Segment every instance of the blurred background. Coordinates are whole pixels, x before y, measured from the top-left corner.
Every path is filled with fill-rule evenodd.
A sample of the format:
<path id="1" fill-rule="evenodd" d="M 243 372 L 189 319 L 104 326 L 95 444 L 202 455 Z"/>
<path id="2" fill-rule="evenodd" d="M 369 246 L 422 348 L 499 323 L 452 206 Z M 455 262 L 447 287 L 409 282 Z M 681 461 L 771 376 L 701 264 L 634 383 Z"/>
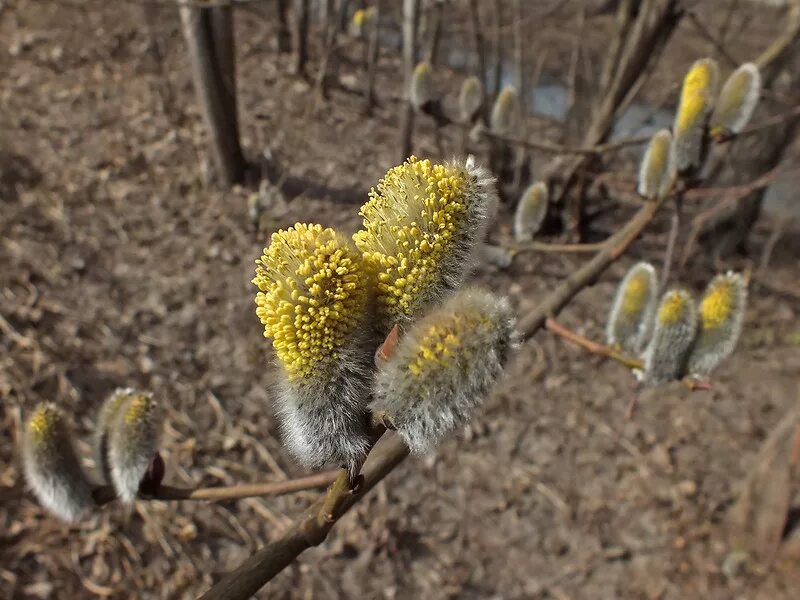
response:
<path id="1" fill-rule="evenodd" d="M 717 169 L 704 175 L 706 192 L 687 199 L 672 278 L 697 293 L 721 269 L 752 270 L 750 299 L 739 349 L 716 371 L 711 391 L 691 392 L 680 383 L 641 392 L 621 366 L 581 352 L 543 331 L 522 349 L 480 417 L 431 457 L 406 461 L 337 526 L 325 544 L 308 552 L 258 594 L 258 598 L 795 598 L 800 570 L 790 555 L 762 569 L 731 549 L 724 518 L 769 431 L 797 404 L 800 360 L 800 212 L 797 126 L 800 115 L 799 10 L 786 2 L 746 0 L 531 0 L 359 1 L 264 0 L 177 3 L 155 0 L 0 0 L 0 425 L 0 598 L 195 598 L 265 542 L 280 535 L 316 493 L 215 504 L 140 502 L 130 509 L 115 503 L 70 527 L 48 516 L 25 489 L 16 448 L 22 418 L 39 400 L 55 401 L 69 413 L 86 457 L 94 414 L 105 397 L 119 385 L 151 389 L 168 407 L 163 447 L 168 483 L 218 485 L 302 475 L 282 448 L 271 404 L 272 358 L 254 310 L 253 264 L 273 231 L 305 220 L 351 232 L 359 227 L 358 209 L 381 176 L 410 153 L 440 161 L 469 153 L 494 170 L 504 199 L 475 279 L 508 295 L 522 315 L 587 259 L 581 252 L 512 251 L 511 217 L 522 190 L 533 181 L 546 180 L 551 190 L 548 216 L 536 239 L 547 244 L 593 243 L 605 239 L 642 204 L 635 192 L 637 166 L 650 134 L 672 123 L 683 75 L 694 60 L 711 55 L 726 74 L 783 41 L 782 51 L 764 70 L 765 90 L 753 122 L 769 125 L 713 150 Z M 615 286 L 631 264 L 644 258 L 660 265 L 671 224 L 666 210 L 630 252 L 567 308 L 560 321 L 592 339 L 601 339 Z M 505 139 L 481 133 L 495 99 L 505 86 L 515 86 L 523 110 Z M 463 81 L 472 74 L 482 80 L 486 99 L 472 122 L 462 122 L 458 99 Z M 430 103 L 419 107 L 408 101 L 411 70 L 424 59 L 432 68 Z M 639 409 L 629 420 L 625 409 L 635 395 Z"/>

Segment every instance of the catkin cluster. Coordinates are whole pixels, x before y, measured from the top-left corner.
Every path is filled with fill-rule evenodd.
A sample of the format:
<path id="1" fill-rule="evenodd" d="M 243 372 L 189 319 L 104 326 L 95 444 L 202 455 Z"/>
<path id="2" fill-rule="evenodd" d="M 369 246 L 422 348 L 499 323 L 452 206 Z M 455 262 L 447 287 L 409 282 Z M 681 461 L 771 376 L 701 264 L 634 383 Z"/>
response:
<path id="1" fill-rule="evenodd" d="M 163 415 L 161 406 L 150 394 L 128 388 L 115 390 L 103 404 L 97 417 L 94 437 L 95 459 L 101 480 L 111 484 L 119 498 L 126 502 L 132 502 L 140 492 L 140 487 L 158 450 Z M 58 517 L 67 521 L 73 521 L 94 505 L 92 492 L 94 485 L 84 470 L 72 442 L 72 435 L 63 411 L 51 403 L 41 404 L 28 416 L 22 438 L 23 467 L 29 485 L 41 504 Z M 156 481 L 150 481 L 151 489 L 160 483 L 160 478 Z"/>
<path id="2" fill-rule="evenodd" d="M 721 141 L 742 131 L 749 121 L 756 107 L 760 95 L 761 79 L 758 67 L 752 63 L 743 64 L 730 75 L 717 96 L 719 73 L 718 63 L 708 57 L 694 62 L 683 81 L 680 99 L 671 132 L 666 129 L 659 131 L 652 137 L 640 164 L 637 190 L 640 195 L 648 199 L 655 199 L 669 195 L 679 175 L 696 175 L 700 172 L 706 157 L 708 145 L 711 140 Z"/>
<path id="3" fill-rule="evenodd" d="M 708 285 L 698 305 L 688 291 L 678 288 L 667 290 L 658 302 L 657 295 L 658 286 L 655 268 L 647 263 L 639 262 L 630 269 L 619 285 L 606 327 L 608 344 L 635 353 L 643 352 L 644 369 L 643 380 L 650 385 L 658 385 L 687 376 L 706 377 L 734 350 L 741 332 L 746 302 L 746 285 L 741 275 L 731 272 L 716 276 Z"/>
<path id="4" fill-rule="evenodd" d="M 386 172 L 360 210 L 364 226 L 349 240 L 331 229 L 302 223 L 274 234 L 256 267 L 256 312 L 272 345 L 281 371 L 275 400 L 287 447 L 299 461 L 311 467 L 337 463 L 356 475 L 370 446 L 370 412 L 383 414 L 415 450 L 430 450 L 451 429 L 465 422 L 472 409 L 480 403 L 501 371 L 513 342 L 511 312 L 504 300 L 477 290 L 458 290 L 467 277 L 497 200 L 493 179 L 472 161 L 437 164 L 413 157 Z M 388 333 L 398 344 L 381 343 Z M 422 84 L 426 67 L 421 67 L 417 83 Z M 417 101 L 426 95 L 420 84 Z"/>

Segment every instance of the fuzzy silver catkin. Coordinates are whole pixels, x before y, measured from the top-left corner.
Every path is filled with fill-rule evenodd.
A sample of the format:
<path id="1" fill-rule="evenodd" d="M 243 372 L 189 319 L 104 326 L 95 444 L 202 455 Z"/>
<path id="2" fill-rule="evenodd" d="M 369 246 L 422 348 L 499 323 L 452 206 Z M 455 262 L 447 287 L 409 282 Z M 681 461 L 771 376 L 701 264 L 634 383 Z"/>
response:
<path id="1" fill-rule="evenodd" d="M 676 170 L 682 173 L 700 168 L 705 147 L 708 120 L 712 110 L 718 84 L 718 65 L 713 59 L 708 58 L 695 61 L 684 79 L 680 102 L 673 127 L 672 159 Z"/>
<path id="2" fill-rule="evenodd" d="M 477 288 L 466 288 L 458 292 L 443 305 L 433 310 L 412 326 L 399 343 L 393 355 L 381 367 L 376 377 L 374 399 L 370 406 L 373 413 L 385 415 L 412 451 L 418 453 L 430 452 L 454 429 L 469 422 L 474 410 L 482 403 L 501 374 L 516 342 L 513 313 L 507 300 Z"/>
<path id="3" fill-rule="evenodd" d="M 609 345 L 618 345 L 631 352 L 639 352 L 644 344 L 657 304 L 658 283 L 655 268 L 647 262 L 639 262 L 629 270 L 619 285 L 608 319 L 606 331 L 606 338 Z"/>
<path id="4" fill-rule="evenodd" d="M 332 464 L 346 468 L 352 476 L 357 475 L 370 445 L 366 430 L 366 404 L 369 397 L 372 365 L 372 354 L 366 344 L 367 338 L 357 331 L 348 345 L 339 350 L 336 362 L 328 365 L 324 373 L 309 376 L 301 380 L 280 379 L 276 392 L 276 408 L 280 421 L 284 444 L 297 461 L 308 468 L 317 469 Z M 364 322 L 363 331 L 369 327 Z"/>
<path id="5" fill-rule="evenodd" d="M 43 403 L 36 408 L 26 423 L 22 443 L 22 452 L 24 472 L 27 481 L 41 505 L 64 521 L 74 521 L 85 511 L 94 506 L 91 484 L 82 468 L 72 444 L 71 437 L 64 414 L 52 403 Z"/>
<path id="6" fill-rule="evenodd" d="M 137 496 L 140 483 L 154 455 L 158 450 L 160 441 L 163 415 L 163 409 L 150 393 L 134 392 L 124 405 L 124 410 L 112 421 L 109 435 L 107 456 L 110 469 L 112 483 L 119 497 L 126 502 L 132 502 Z"/>
<path id="7" fill-rule="evenodd" d="M 745 63 L 731 74 L 723 86 L 710 120 L 710 129 L 713 136 L 739 133 L 748 123 L 757 105 L 761 90 L 761 76 L 758 66 L 753 63 Z"/>
<path id="8" fill-rule="evenodd" d="M 520 126 L 521 116 L 521 110 L 519 97 L 516 88 L 510 85 L 503 88 L 497 97 L 490 116 L 490 128 L 492 132 L 501 135 L 508 135 L 513 134 L 515 129 Z"/>
<path id="9" fill-rule="evenodd" d="M 415 109 L 419 110 L 428 103 L 434 100 L 434 95 L 433 76 L 430 64 L 424 61 L 417 64 L 413 72 L 410 84 L 410 96 L 411 102 Z"/>
<path id="10" fill-rule="evenodd" d="M 94 442 L 95 460 L 97 468 L 107 483 L 111 483 L 111 472 L 108 460 L 108 443 L 112 425 L 123 411 L 126 404 L 136 392 L 131 388 L 118 388 L 105 400 L 98 414 L 94 435 Z"/>
<path id="11" fill-rule="evenodd" d="M 678 379 L 684 375 L 688 355 L 697 332 L 697 310 L 691 295 L 684 290 L 674 289 L 664 294 L 657 310 L 653 334 L 645 354 L 645 382 L 651 385 L 657 385 Z"/>
<path id="12" fill-rule="evenodd" d="M 648 199 L 653 199 L 663 196 L 669 191 L 674 175 L 671 147 L 672 141 L 672 133 L 667 129 L 662 129 L 653 136 L 650 141 L 641 163 L 639 173 L 637 190 L 640 195 Z"/>
<path id="13" fill-rule="evenodd" d="M 459 109 L 462 122 L 469 123 L 473 121 L 477 116 L 482 106 L 484 97 L 484 88 L 479 78 L 475 76 L 471 76 L 463 81 L 459 97 Z"/>
<path id="14" fill-rule="evenodd" d="M 542 225 L 547 214 L 549 198 L 547 186 L 544 182 L 537 182 L 526 188 L 519 201 L 515 213 L 513 227 L 515 241 L 522 243 L 531 241 Z"/>
<path id="15" fill-rule="evenodd" d="M 733 352 L 741 332 L 747 296 L 746 284 L 740 274 L 729 272 L 715 277 L 709 284 L 700 303 L 698 332 L 688 360 L 687 370 L 690 375 L 707 376 L 727 357 Z"/>

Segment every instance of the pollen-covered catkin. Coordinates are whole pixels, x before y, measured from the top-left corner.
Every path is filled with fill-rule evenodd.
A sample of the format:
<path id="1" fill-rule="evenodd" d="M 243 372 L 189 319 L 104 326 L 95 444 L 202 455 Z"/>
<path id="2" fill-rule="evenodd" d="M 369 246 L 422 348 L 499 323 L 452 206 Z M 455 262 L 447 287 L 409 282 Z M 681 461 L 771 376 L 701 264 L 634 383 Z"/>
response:
<path id="1" fill-rule="evenodd" d="M 761 76 L 758 66 L 753 63 L 745 63 L 731 74 L 723 86 L 714 108 L 710 122 L 711 136 L 718 136 L 736 134 L 742 131 L 749 121 L 758 102 L 761 90 Z"/>
<path id="2" fill-rule="evenodd" d="M 477 247 L 483 237 L 497 202 L 494 180 L 485 169 L 475 166 L 472 161 L 443 164 L 436 164 L 412 156 L 400 166 L 392 168 L 370 193 L 370 200 L 362 206 L 363 228 L 352 236 L 356 245 L 363 254 L 364 268 L 375 286 L 377 318 L 374 327 L 384 337 L 395 323 L 403 328 L 426 307 L 460 285 L 472 266 Z"/>
<path id="3" fill-rule="evenodd" d="M 282 230 L 272 235 L 271 242 L 257 262 L 256 276 L 252 281 L 260 290 L 256 297 L 257 313 L 264 327 L 264 335 L 271 339 L 281 370 L 276 403 L 286 445 L 298 461 L 313 469 L 332 463 L 347 467 L 354 475 L 364 458 L 368 444 L 364 414 L 368 397 L 374 347 L 370 347 L 369 304 L 370 285 L 360 254 L 350 241 L 329 228 L 299 223 L 287 230 Z"/>
<path id="4" fill-rule="evenodd" d="M 497 97 L 491 112 L 490 121 L 490 128 L 492 132 L 501 135 L 506 135 L 513 134 L 518 126 L 519 127 L 521 119 L 521 110 L 519 97 L 516 88 L 510 85 L 503 88 Z"/>
<path id="5" fill-rule="evenodd" d="M 665 293 L 657 309 L 653 334 L 645 354 L 645 382 L 651 385 L 657 385 L 677 379 L 683 376 L 689 352 L 697 330 L 697 311 L 691 295 L 683 290 L 675 289 Z"/>
<path id="6" fill-rule="evenodd" d="M 416 66 L 413 72 L 410 84 L 410 100 L 415 109 L 420 110 L 427 104 L 434 99 L 434 95 L 433 76 L 431 67 L 428 62 L 423 61 Z"/>
<path id="7" fill-rule="evenodd" d="M 690 375 L 707 376 L 724 359 L 731 354 L 735 347 L 741 332 L 744 312 L 746 304 L 746 285 L 741 274 L 730 272 L 715 277 L 709 284 L 701 300 L 699 310 L 699 329 L 689 357 L 687 370 Z"/>
<path id="8" fill-rule="evenodd" d="M 607 324 L 606 332 L 607 344 L 614 346 L 618 345 L 631 352 L 639 352 L 644 344 L 657 304 L 658 285 L 655 268 L 647 262 L 639 262 L 628 271 L 618 287 Z"/>
<path id="9" fill-rule="evenodd" d="M 22 452 L 24 472 L 27 481 L 41 505 L 61 519 L 67 521 L 74 521 L 86 510 L 94 505 L 92 497 L 91 484 L 82 468 L 72 444 L 71 436 L 64 414 L 54 404 L 44 403 L 37 406 L 26 422 L 22 443 Z"/>
<path id="10" fill-rule="evenodd" d="M 518 203 L 515 213 L 513 226 L 515 242 L 529 242 L 540 229 L 547 213 L 549 197 L 547 187 L 544 182 L 536 182 L 528 187 L 523 193 Z"/>
<path id="11" fill-rule="evenodd" d="M 672 149 L 674 166 L 680 173 L 700 167 L 706 141 L 706 128 L 717 91 L 718 73 L 717 63 L 713 59 L 707 58 L 695 62 L 684 78 L 680 102 L 673 127 L 673 142 Z"/>
<path id="12" fill-rule="evenodd" d="M 475 409 L 482 403 L 501 374 L 515 343 L 513 312 L 506 300 L 481 289 L 465 288 L 412 325 L 400 342 L 391 358 L 382 365 L 376 378 L 374 399 L 370 406 L 372 412 L 384 414 L 413 452 L 424 453 L 433 450 L 446 435 L 469 421 Z"/>
<path id="13" fill-rule="evenodd" d="M 484 88 L 479 78 L 475 76 L 471 76 L 463 81 L 459 97 L 459 109 L 462 122 L 466 123 L 470 123 L 475 120 L 483 104 Z"/>
<path id="14" fill-rule="evenodd" d="M 132 388 L 118 388 L 107 397 L 99 411 L 94 434 L 94 441 L 95 459 L 98 469 L 106 482 L 111 483 L 111 473 L 108 461 L 108 443 L 112 425 L 123 411 L 126 403 L 136 394 Z"/>
<path id="15" fill-rule="evenodd" d="M 656 133 L 651 139 L 640 165 L 637 190 L 640 195 L 648 199 L 653 199 L 663 196 L 669 191 L 674 175 L 671 152 L 672 136 L 668 129 L 663 129 Z"/>
<path id="16" fill-rule="evenodd" d="M 122 405 L 119 414 L 115 416 L 110 424 L 107 456 L 110 469 L 112 483 L 120 499 L 126 502 L 131 502 L 136 498 L 140 483 L 154 455 L 158 450 L 161 434 L 163 407 L 147 392 L 130 392 L 130 396 Z"/>

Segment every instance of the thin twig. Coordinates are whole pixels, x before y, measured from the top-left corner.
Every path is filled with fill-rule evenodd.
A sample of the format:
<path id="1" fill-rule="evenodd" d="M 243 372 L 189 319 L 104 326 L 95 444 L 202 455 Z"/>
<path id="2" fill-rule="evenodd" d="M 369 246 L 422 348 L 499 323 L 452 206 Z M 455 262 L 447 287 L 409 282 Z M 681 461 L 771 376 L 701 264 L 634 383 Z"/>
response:
<path id="1" fill-rule="evenodd" d="M 325 487 L 336 479 L 339 472 L 335 470 L 314 474 L 309 476 L 283 481 L 254 484 L 243 484 L 228 486 L 197 488 L 183 488 L 161 485 L 155 495 L 139 496 L 139 500 L 202 500 L 214 502 L 219 502 L 254 497 L 274 496 L 283 495 L 299 491 Z M 93 492 L 95 502 L 99 507 L 116 499 L 116 494 L 112 486 L 99 486 Z"/>
<path id="2" fill-rule="evenodd" d="M 570 330 L 560 324 L 553 318 L 548 318 L 545 322 L 546 329 L 584 349 L 591 353 L 611 359 L 631 369 L 644 369 L 643 361 L 639 359 L 625 355 L 611 347 L 593 341 Z"/>

